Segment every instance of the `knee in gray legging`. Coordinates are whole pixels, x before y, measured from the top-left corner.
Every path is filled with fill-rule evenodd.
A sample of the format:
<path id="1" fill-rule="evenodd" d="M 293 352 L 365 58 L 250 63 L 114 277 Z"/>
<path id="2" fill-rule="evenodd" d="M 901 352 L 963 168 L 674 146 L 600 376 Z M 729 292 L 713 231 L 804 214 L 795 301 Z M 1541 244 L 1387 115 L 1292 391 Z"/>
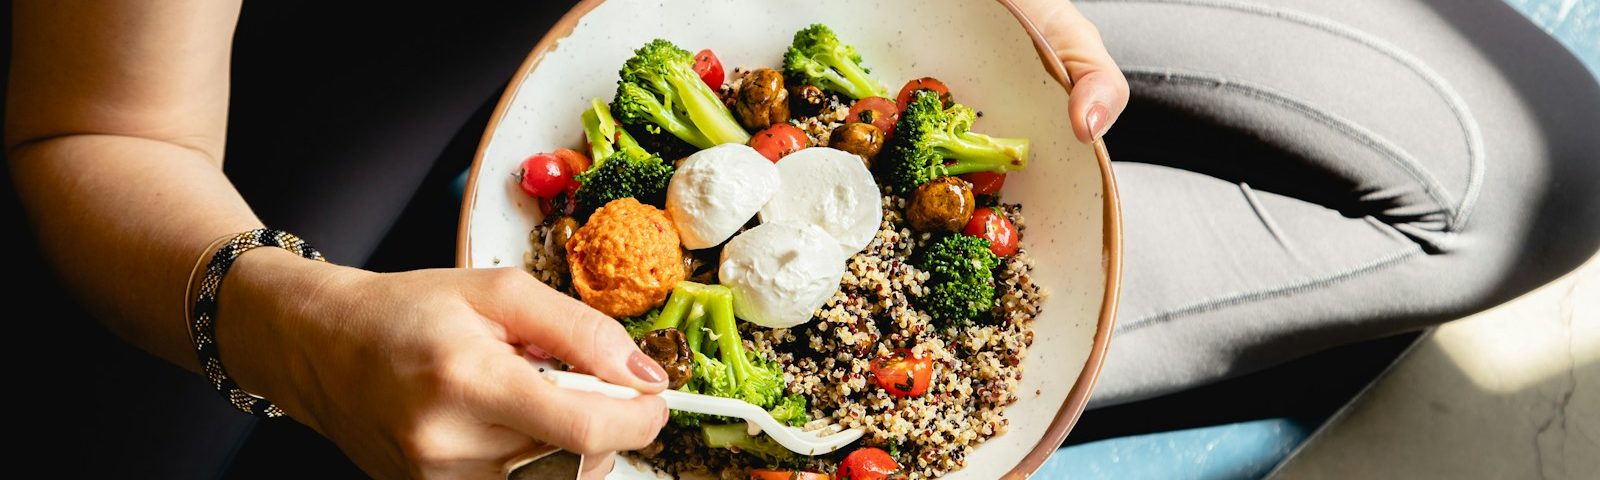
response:
<path id="1" fill-rule="evenodd" d="M 1504 4 L 1376 0 L 1333 3 L 1303 0 L 1262 3 L 1227 0 L 1086 1 L 1079 5 L 1096 23 L 1133 86 L 1133 100 L 1108 139 L 1123 199 L 1126 255 L 1121 315 L 1096 401 L 1102 405 L 1148 397 L 1243 373 L 1343 343 L 1424 327 L 1490 307 L 1569 271 L 1600 249 L 1600 135 L 1600 86 L 1571 55 Z"/>

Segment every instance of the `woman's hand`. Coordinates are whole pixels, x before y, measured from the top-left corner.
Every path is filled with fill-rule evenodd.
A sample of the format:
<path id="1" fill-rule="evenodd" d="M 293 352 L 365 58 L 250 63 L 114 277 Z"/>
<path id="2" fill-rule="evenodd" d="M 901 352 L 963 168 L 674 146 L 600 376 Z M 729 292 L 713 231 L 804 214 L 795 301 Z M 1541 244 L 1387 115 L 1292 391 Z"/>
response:
<path id="1" fill-rule="evenodd" d="M 1064 65 L 1073 84 L 1068 108 L 1075 134 L 1080 141 L 1087 143 L 1103 136 L 1125 108 L 1128 100 L 1129 88 L 1126 80 L 1105 48 L 1096 27 L 1067 0 L 1016 0 L 1016 4 L 1040 31 Z"/>
<path id="2" fill-rule="evenodd" d="M 530 345 L 610 382 L 654 393 L 666 387 L 666 372 L 640 352 L 619 323 L 546 286 L 518 269 L 472 270 L 450 269 L 380 274 L 302 260 L 271 248 L 243 255 L 224 283 L 217 327 L 222 358 L 242 387 L 276 402 L 288 414 L 333 440 L 360 467 L 379 478 L 505 478 L 508 463 L 544 443 L 601 459 L 607 452 L 645 447 L 668 419 L 663 401 L 652 394 L 624 401 L 560 389 L 549 383 L 520 353 Z"/>

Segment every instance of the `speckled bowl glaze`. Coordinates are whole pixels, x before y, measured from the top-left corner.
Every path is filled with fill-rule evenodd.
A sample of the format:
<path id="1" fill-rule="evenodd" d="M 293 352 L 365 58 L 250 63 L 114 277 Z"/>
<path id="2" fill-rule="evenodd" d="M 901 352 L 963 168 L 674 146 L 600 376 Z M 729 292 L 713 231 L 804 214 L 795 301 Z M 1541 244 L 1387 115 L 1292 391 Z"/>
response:
<path id="1" fill-rule="evenodd" d="M 827 23 L 846 41 L 856 46 L 875 76 L 894 92 L 908 79 L 932 75 L 946 82 L 961 102 L 984 112 L 977 129 L 1034 141 L 1030 168 L 1009 178 L 1003 196 L 1026 207 L 1027 228 L 1023 242 L 1038 261 L 1034 279 L 1052 292 L 1035 324 L 1036 339 L 1026 358 L 1018 401 L 1004 412 L 1011 420 L 1009 432 L 986 441 L 968 457 L 968 466 L 946 477 L 982 479 L 1024 476 L 1034 471 L 1060 443 L 1082 411 L 1096 380 L 1113 325 L 1120 277 L 1120 219 L 1111 169 L 1103 145 L 1085 145 L 1074 140 L 1067 115 L 1068 89 L 1064 70 L 1035 28 L 1006 0 L 990 2 L 961 1 L 891 0 L 873 2 L 753 0 L 586 0 L 574 8 L 535 47 L 503 96 L 482 140 L 465 195 L 458 244 L 458 266 L 477 268 L 519 266 L 529 246 L 528 233 L 541 219 L 534 202 L 518 190 L 511 173 L 529 154 L 580 145 L 582 130 L 578 117 L 591 98 L 612 98 L 620 64 L 639 46 L 654 38 L 666 38 L 692 51 L 712 47 L 730 72 L 735 67 L 778 66 L 793 33 L 811 23 Z M 610 478 L 657 478 L 622 461 Z"/>

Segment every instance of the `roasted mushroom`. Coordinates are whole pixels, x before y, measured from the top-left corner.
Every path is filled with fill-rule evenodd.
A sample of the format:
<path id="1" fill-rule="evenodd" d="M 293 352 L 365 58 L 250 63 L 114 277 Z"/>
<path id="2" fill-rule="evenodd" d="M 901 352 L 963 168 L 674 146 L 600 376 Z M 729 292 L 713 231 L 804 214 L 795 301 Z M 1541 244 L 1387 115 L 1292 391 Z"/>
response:
<path id="1" fill-rule="evenodd" d="M 875 157 L 881 149 L 884 142 L 884 136 L 882 131 L 874 125 L 867 123 L 849 123 L 834 128 L 830 134 L 829 147 L 855 154 L 861 157 L 866 164 L 870 168 Z"/>
<path id="2" fill-rule="evenodd" d="M 550 226 L 543 245 L 546 256 L 557 261 L 561 268 L 565 269 L 566 243 L 572 236 L 579 226 L 575 219 L 565 216 L 561 216 L 550 222 Z"/>
<path id="3" fill-rule="evenodd" d="M 918 231 L 929 232 L 943 231 L 948 232 L 957 232 L 963 230 L 975 211 L 975 200 L 969 183 L 956 177 L 947 176 L 932 180 L 918 187 L 913 193 L 910 204 L 907 209 L 907 217 L 912 227 Z"/>
<path id="4" fill-rule="evenodd" d="M 788 93 L 784 85 L 784 79 L 781 73 L 768 67 L 749 71 L 744 75 L 740 88 L 733 106 L 741 124 L 746 128 L 752 130 L 761 130 L 773 124 L 786 122 L 790 117 Z"/>
<path id="5" fill-rule="evenodd" d="M 802 117 L 817 116 L 827 102 L 827 95 L 816 85 L 802 84 L 791 88 L 789 94 L 791 112 Z"/>
<path id="6" fill-rule="evenodd" d="M 670 389 L 676 389 L 687 383 L 692 377 L 692 353 L 687 344 L 686 339 L 682 332 L 674 328 L 665 328 L 647 333 L 638 341 L 641 351 L 661 365 L 668 375 Z"/>

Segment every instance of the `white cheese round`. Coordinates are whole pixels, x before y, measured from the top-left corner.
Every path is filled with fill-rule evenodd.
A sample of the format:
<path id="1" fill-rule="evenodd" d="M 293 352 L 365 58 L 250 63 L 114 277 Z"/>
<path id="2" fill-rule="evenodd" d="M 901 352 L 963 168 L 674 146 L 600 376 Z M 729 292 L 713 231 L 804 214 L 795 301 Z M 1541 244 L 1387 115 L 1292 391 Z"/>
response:
<path id="1" fill-rule="evenodd" d="M 844 259 L 859 252 L 869 244 L 879 229 L 882 217 L 881 194 L 872 176 L 859 156 L 832 148 L 814 147 L 801 150 L 784 157 L 776 164 L 781 180 L 778 192 L 760 211 L 762 222 L 788 222 L 820 226 L 836 239 Z"/>
<path id="2" fill-rule="evenodd" d="M 767 159 L 751 147 L 740 144 L 723 144 L 697 152 L 681 161 L 668 186 L 666 204 L 667 210 L 679 232 L 683 247 L 690 249 L 702 249 L 715 246 L 726 240 L 746 224 L 779 189 L 780 179 L 778 169 Z"/>
<path id="3" fill-rule="evenodd" d="M 724 248 L 719 269 L 720 282 L 733 290 L 735 315 L 743 320 L 770 328 L 787 328 L 806 323 L 838 288 L 845 271 L 845 264 L 839 257 L 836 239 L 816 225 L 788 223 L 764 223 L 734 237 Z"/>

